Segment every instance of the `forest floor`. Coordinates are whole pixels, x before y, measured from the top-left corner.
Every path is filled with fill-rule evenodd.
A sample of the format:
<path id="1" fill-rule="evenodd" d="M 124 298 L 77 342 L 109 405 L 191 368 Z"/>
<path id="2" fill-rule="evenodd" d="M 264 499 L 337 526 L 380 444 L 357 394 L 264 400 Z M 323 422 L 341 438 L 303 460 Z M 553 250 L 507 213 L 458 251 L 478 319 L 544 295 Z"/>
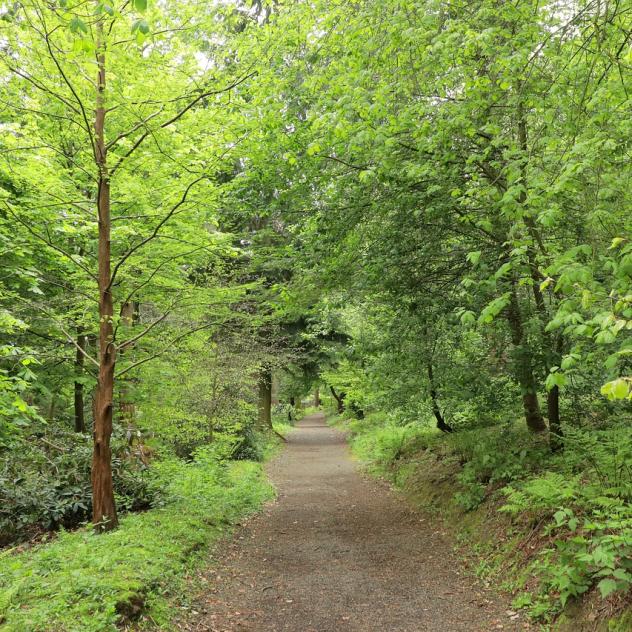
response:
<path id="1" fill-rule="evenodd" d="M 240 528 L 197 579 L 205 589 L 191 602 L 187 618 L 174 622 L 174 629 L 201 632 L 282 632 L 433 632 L 507 630 L 531 630 L 523 614 L 514 613 L 503 598 L 489 592 L 467 573 L 454 554 L 451 541 L 438 520 L 414 510 L 402 497 L 380 482 L 364 477 L 350 456 L 343 432 L 327 427 L 323 413 L 305 417 L 290 435 L 286 449 L 267 466 L 268 473 L 278 490 L 278 499 Z"/>

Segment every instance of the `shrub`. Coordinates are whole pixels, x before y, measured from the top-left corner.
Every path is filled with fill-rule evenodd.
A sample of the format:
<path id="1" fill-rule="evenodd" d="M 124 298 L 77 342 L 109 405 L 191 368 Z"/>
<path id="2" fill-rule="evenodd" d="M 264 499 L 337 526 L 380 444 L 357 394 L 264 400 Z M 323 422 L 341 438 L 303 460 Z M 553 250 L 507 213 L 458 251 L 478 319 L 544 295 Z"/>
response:
<path id="1" fill-rule="evenodd" d="M 262 433 L 250 425 L 239 437 L 231 457 L 236 460 L 245 460 L 262 461 L 264 457 L 266 444 L 266 438 Z"/>
<path id="2" fill-rule="evenodd" d="M 251 512 L 273 494 L 258 465 L 250 462 L 222 464 L 208 451 L 203 450 L 189 463 L 173 459 L 157 463 L 155 469 L 162 482 L 164 507 L 122 517 L 119 530 L 96 536 L 91 530 L 83 529 L 70 533 L 64 532 L 53 542 L 20 553 L 0 555 L 0 626 L 8 631 L 57 632 L 98 632 L 119 630 L 126 617 L 138 617 L 145 608 L 152 608 L 152 618 L 169 630 L 169 610 L 164 602 L 164 594 L 174 580 L 184 573 L 193 551 L 212 542 L 222 532 L 222 524 L 228 524 Z"/>
<path id="3" fill-rule="evenodd" d="M 25 538 L 39 530 L 54 530 L 60 528 L 72 528 L 89 519 L 92 505 L 90 475 L 92 448 L 84 435 L 56 433 L 54 444 L 44 435 L 34 436 L 13 449 L 13 458 L 4 460 L 0 470 L 0 545 Z M 124 511 L 145 509 L 154 505 L 159 499 L 159 486 L 155 478 L 142 462 L 128 453 L 126 442 L 120 438 L 113 440 L 114 457 L 112 461 L 115 491 L 119 507 Z"/>

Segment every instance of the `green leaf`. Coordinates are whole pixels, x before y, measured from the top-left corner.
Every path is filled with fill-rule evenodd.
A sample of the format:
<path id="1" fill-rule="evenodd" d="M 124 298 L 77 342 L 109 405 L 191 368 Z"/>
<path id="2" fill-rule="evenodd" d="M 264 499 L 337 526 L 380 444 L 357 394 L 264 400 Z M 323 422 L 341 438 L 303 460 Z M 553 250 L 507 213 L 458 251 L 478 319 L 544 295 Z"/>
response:
<path id="1" fill-rule="evenodd" d="M 82 32 L 83 33 L 88 33 L 88 29 L 86 25 L 78 16 L 74 16 L 70 22 L 69 27 L 71 32 L 74 33 Z"/>
<path id="2" fill-rule="evenodd" d="M 630 393 L 630 382 L 622 377 L 604 384 L 601 388 L 601 394 L 606 396 L 609 400 L 626 399 Z"/>
<path id="3" fill-rule="evenodd" d="M 142 12 L 146 11 L 148 6 L 148 0 L 133 0 L 133 5 L 136 10 Z"/>
<path id="4" fill-rule="evenodd" d="M 144 19 L 136 20 L 132 26 L 132 33 L 136 32 L 144 35 L 148 34 L 150 30 L 148 23 Z"/>
<path id="5" fill-rule="evenodd" d="M 499 279 L 503 277 L 505 275 L 512 269 L 512 265 L 511 262 L 506 262 L 498 269 L 494 275 L 494 279 Z"/>
<path id="6" fill-rule="evenodd" d="M 471 263 L 474 267 L 477 265 L 480 259 L 482 252 L 480 251 L 472 251 L 467 254 L 467 261 Z"/>
<path id="7" fill-rule="evenodd" d="M 567 384 L 567 380 L 566 376 L 562 373 L 558 371 L 550 373 L 547 377 L 545 385 L 547 390 L 550 391 L 556 386 L 559 388 L 563 388 Z"/>
<path id="8" fill-rule="evenodd" d="M 618 582 L 613 579 L 609 578 L 604 578 L 597 585 L 602 597 L 604 599 L 614 592 L 618 590 L 619 586 Z"/>

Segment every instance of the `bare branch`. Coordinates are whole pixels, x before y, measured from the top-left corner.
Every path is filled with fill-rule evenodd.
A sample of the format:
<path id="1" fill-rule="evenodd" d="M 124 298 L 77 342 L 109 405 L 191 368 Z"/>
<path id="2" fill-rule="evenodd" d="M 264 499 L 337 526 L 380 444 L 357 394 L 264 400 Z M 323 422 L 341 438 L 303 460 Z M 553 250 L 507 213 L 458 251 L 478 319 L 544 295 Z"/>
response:
<path id="1" fill-rule="evenodd" d="M 17 213 L 15 213 L 8 202 L 3 201 L 5 207 L 11 215 L 31 233 L 35 237 L 40 240 L 51 248 L 62 254 L 90 276 L 93 280 L 97 278 L 90 269 L 79 261 L 76 260 L 72 254 L 68 252 L 34 230 L 29 223 L 21 219 Z"/>
<path id="2" fill-rule="evenodd" d="M 176 343 L 186 337 L 204 329 L 207 329 L 218 324 L 219 323 L 209 323 L 190 329 L 170 340 L 168 344 L 160 350 L 126 367 L 116 374 L 115 378 L 119 378 L 126 373 L 141 365 L 158 357 L 169 350 Z"/>
<path id="3" fill-rule="evenodd" d="M 189 193 L 194 186 L 209 176 L 203 175 L 191 182 L 185 190 L 181 198 L 170 210 L 156 226 L 150 235 L 128 250 L 121 258 L 114 267 L 106 292 L 110 290 L 113 284 L 118 272 L 127 259 L 138 250 L 156 237 L 160 230 L 186 201 Z"/>

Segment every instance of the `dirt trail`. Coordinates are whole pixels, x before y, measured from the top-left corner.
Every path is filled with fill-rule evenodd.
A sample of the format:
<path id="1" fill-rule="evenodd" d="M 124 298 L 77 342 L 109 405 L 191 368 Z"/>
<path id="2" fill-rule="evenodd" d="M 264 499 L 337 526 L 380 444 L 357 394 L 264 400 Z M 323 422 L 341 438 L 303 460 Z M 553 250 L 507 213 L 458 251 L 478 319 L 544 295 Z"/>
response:
<path id="1" fill-rule="evenodd" d="M 413 511 L 406 501 L 380 483 L 362 477 L 350 456 L 342 433 L 327 427 L 322 413 L 304 418 L 290 435 L 287 448 L 267 469 L 278 490 L 278 499 L 238 531 L 236 537 L 226 545 L 216 562 L 202 577 L 210 589 L 198 597 L 190 618 L 176 629 L 215 632 L 242 631 L 257 632 L 434 632 L 508 630 L 525 630 L 526 622 L 512 618 L 507 604 L 501 603 L 464 575 L 448 543 L 430 519 Z"/>

